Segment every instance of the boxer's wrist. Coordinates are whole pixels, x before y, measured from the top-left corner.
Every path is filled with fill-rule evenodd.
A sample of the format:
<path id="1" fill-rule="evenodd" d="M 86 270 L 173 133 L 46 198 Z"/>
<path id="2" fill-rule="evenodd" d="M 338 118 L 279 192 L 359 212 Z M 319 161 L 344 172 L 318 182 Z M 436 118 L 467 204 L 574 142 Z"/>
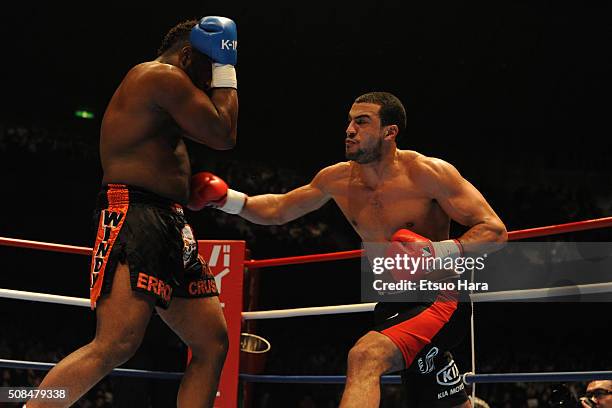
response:
<path id="1" fill-rule="evenodd" d="M 434 254 L 433 255 L 437 258 L 448 258 L 455 259 L 463 256 L 463 249 L 461 244 L 458 240 L 454 239 L 447 240 L 435 242 L 430 242 L 434 250 Z"/>
<path id="2" fill-rule="evenodd" d="M 228 189 L 227 198 L 223 206 L 217 208 L 223 211 L 230 214 L 239 214 L 242 210 L 245 204 L 247 199 L 247 195 L 241 192 L 232 189 Z"/>
<path id="3" fill-rule="evenodd" d="M 464 254 L 463 248 L 461 244 L 458 240 L 454 239 L 447 240 L 441 241 L 431 243 L 434 251 L 434 258 L 440 258 L 444 260 L 449 258 L 453 260 L 462 257 Z M 457 275 L 462 275 L 453 269 L 452 269 Z"/>
<path id="4" fill-rule="evenodd" d="M 226 64 L 212 63 L 212 79 L 211 88 L 232 88 L 237 89 L 237 79 L 235 67 L 232 65 Z"/>
<path id="5" fill-rule="evenodd" d="M 458 240 L 454 239 L 447 239 L 443 241 L 433 242 L 432 241 L 431 245 L 434 251 L 434 257 L 442 259 L 443 261 L 447 259 L 455 259 L 463 257 L 463 246 Z M 459 273 L 453 268 L 449 268 L 456 275 L 460 275 L 464 272 Z"/>

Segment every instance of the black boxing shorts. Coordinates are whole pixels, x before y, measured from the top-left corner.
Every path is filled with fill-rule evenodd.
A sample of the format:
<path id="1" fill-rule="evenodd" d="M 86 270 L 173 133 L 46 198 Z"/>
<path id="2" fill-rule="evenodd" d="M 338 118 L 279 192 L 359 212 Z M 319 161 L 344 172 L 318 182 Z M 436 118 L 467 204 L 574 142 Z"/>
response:
<path id="1" fill-rule="evenodd" d="M 129 265 L 131 286 L 133 290 L 154 297 L 157 306 L 167 309 L 173 297 L 190 298 L 217 296 L 218 294 L 214 278 L 207 264 L 198 253 L 198 245 L 192 229 L 186 220 L 181 206 L 148 191 L 120 184 L 109 184 L 99 193 L 96 211 L 97 233 L 92 256 L 90 282 L 90 292 L 91 308 L 95 308 L 99 296 L 110 293 L 115 270 L 118 262 Z"/>
<path id="2" fill-rule="evenodd" d="M 399 348 L 404 358 L 406 369 L 402 371 L 402 382 L 405 386 L 408 401 L 406 406 L 411 408 L 432 407 L 452 407 L 464 403 L 468 399 L 460 372 L 449 350 L 457 346 L 464 338 L 468 330 L 471 313 L 471 304 L 464 301 L 460 302 L 455 292 L 440 292 L 431 302 L 415 303 L 385 302 L 377 304 L 375 310 L 375 330 L 386 336 Z"/>

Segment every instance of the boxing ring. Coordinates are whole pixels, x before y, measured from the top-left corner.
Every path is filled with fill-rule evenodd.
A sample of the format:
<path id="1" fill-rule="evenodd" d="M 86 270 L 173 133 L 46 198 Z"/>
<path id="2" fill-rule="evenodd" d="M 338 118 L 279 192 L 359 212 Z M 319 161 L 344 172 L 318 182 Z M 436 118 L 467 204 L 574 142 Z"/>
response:
<path id="1" fill-rule="evenodd" d="M 546 372 L 479 374 L 476 369 L 475 322 L 472 314 L 471 327 L 471 344 L 472 366 L 471 371 L 462 374 L 463 382 L 468 385 L 483 383 L 537 382 L 550 382 L 583 381 L 612 378 L 612 371 Z M 252 320 L 293 318 L 298 317 L 370 312 L 374 309 L 375 303 L 356 304 L 259 311 L 241 311 L 242 322 Z M 556 296 L 573 295 L 578 290 L 580 294 L 608 293 L 612 292 L 612 282 L 567 287 L 519 290 L 472 294 L 472 300 L 485 301 L 510 301 L 521 299 L 537 298 L 542 296 L 542 291 Z M 574 232 L 612 227 L 612 217 L 608 217 L 514 231 L 508 233 L 508 239 L 512 241 Z M 359 258 L 363 255 L 363 250 L 348 251 L 261 260 L 242 260 L 242 267 L 252 270 L 281 266 Z M 239 379 L 247 383 L 266 383 L 343 384 L 346 378 L 342 375 L 264 375 L 239 373 Z M 0 292 L 2 298 L 85 307 L 90 307 L 90 299 L 6 289 L 2 288 Z M 0 246 L 91 256 L 92 248 L 0 237 Z M 112 371 L 110 375 L 144 378 L 167 379 L 180 379 L 183 373 L 117 368 Z M 0 359 L 0 367 L 15 369 L 50 370 L 55 363 Z M 380 379 L 383 384 L 400 384 L 400 375 L 386 375 Z M 237 343 L 230 346 L 238 347 Z M 471 393 L 475 393 L 474 386 Z"/>

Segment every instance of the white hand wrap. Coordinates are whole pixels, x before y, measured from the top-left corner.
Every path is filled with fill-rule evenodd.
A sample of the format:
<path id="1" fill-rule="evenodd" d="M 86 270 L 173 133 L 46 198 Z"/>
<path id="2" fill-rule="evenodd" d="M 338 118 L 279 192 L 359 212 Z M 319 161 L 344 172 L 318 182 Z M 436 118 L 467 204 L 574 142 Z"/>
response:
<path id="1" fill-rule="evenodd" d="M 431 243 L 433 247 L 435 257 L 444 259 L 447 258 L 455 259 L 463 256 L 463 248 L 461 244 L 458 240 L 453 239 L 443 240 L 445 241 L 433 242 Z M 459 275 L 462 273 L 454 272 Z"/>
<path id="2" fill-rule="evenodd" d="M 232 88 L 237 89 L 237 78 L 235 69 L 233 65 L 214 63 L 212 65 L 212 79 L 211 88 Z"/>
<path id="3" fill-rule="evenodd" d="M 453 239 L 443 240 L 445 241 L 433 242 L 431 243 L 434 249 L 435 257 L 440 258 L 449 258 L 453 259 L 463 256 L 463 251 L 461 245 L 458 241 Z"/>
<path id="4" fill-rule="evenodd" d="M 224 205 L 218 208 L 219 209 L 227 213 L 234 214 L 239 214 L 246 203 L 247 195 L 238 191 L 232 190 L 233 189 L 228 189 L 226 201 Z"/>

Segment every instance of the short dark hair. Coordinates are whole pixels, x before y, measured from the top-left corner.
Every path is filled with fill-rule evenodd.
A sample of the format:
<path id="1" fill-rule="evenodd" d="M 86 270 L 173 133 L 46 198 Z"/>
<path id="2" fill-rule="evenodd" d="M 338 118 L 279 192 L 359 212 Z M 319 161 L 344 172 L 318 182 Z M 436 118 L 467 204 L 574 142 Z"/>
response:
<path id="1" fill-rule="evenodd" d="M 199 21 L 195 19 L 191 19 L 179 23 L 169 30 L 168 32 L 164 37 L 160 46 L 157 51 L 157 55 L 159 56 L 178 45 L 181 46 L 189 42 L 189 37 L 191 30 Z"/>
<path id="2" fill-rule="evenodd" d="M 379 116 L 381 117 L 381 126 L 393 125 L 397 125 L 399 129 L 398 136 L 403 134 L 406 128 L 407 122 L 405 108 L 399 99 L 391 93 L 385 92 L 371 92 L 362 95 L 355 99 L 354 103 L 372 103 L 380 106 Z"/>

